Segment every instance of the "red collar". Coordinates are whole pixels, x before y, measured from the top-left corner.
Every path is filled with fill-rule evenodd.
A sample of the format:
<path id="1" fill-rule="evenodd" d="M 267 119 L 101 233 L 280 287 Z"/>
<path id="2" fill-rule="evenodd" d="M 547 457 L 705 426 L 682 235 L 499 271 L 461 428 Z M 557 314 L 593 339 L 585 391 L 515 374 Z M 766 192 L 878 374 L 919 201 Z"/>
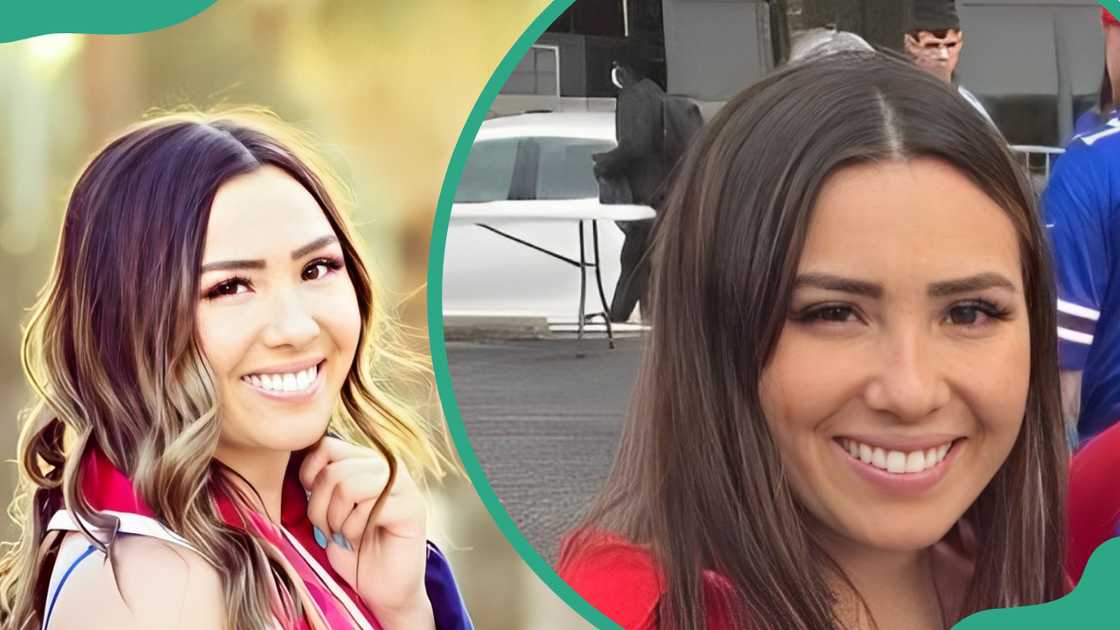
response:
<path id="1" fill-rule="evenodd" d="M 231 526 L 256 533 L 267 539 L 280 550 L 300 575 L 308 589 L 310 595 L 323 613 L 329 628 L 352 628 L 350 618 L 320 576 L 316 574 L 309 563 L 277 528 L 270 527 L 267 518 L 256 512 L 245 514 L 243 519 L 230 499 L 218 492 L 215 501 L 224 522 Z M 319 547 L 314 537 L 312 526 L 306 514 L 307 496 L 298 479 L 298 471 L 303 458 L 303 453 L 293 453 L 286 470 L 281 499 L 281 525 L 331 578 L 373 628 L 379 628 L 377 621 L 358 595 L 332 568 L 323 548 Z M 81 493 L 93 509 L 133 513 L 157 519 L 158 515 L 141 499 L 131 480 L 111 463 L 106 455 L 94 445 L 85 456 L 81 468 Z"/>
<path id="2" fill-rule="evenodd" d="M 150 506 L 143 501 L 131 480 L 110 461 L 100 448 L 93 446 L 85 456 L 81 469 L 81 494 L 93 509 L 133 513 L 154 518 L 158 518 Z M 306 520 L 307 497 L 298 478 L 298 470 L 303 458 L 303 453 L 294 453 L 286 470 L 281 499 L 281 523 L 285 528 L 293 531 L 301 528 Z M 224 521 L 230 525 L 241 526 L 241 521 L 230 499 L 224 496 L 217 496 L 216 502 Z"/>

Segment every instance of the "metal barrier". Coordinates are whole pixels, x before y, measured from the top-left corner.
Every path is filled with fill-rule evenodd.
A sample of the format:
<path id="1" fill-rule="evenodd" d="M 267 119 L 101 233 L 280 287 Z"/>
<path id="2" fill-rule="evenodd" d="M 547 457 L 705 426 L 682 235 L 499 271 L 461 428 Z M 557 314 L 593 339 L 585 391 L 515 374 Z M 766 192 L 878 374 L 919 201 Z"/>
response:
<path id="1" fill-rule="evenodd" d="M 1042 175 L 1044 180 L 1048 180 L 1053 162 L 1065 151 L 1063 148 L 1039 145 L 1010 145 L 1011 151 L 1022 158 L 1022 163 L 1032 175 Z"/>

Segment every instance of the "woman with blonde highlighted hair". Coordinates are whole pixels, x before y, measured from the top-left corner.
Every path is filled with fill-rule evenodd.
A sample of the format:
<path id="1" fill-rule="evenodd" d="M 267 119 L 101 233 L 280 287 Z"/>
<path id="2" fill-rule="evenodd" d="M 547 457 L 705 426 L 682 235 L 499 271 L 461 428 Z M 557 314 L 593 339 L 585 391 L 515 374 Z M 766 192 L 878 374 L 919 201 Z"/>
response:
<path id="1" fill-rule="evenodd" d="M 444 556 L 427 541 L 423 479 L 440 476 L 447 463 L 418 414 L 400 401 L 402 379 L 425 377 L 426 367 L 403 347 L 376 294 L 331 180 L 302 140 L 271 116 L 252 111 L 217 115 L 169 115 L 137 125 L 104 147 L 87 166 L 71 193 L 52 274 L 23 337 L 23 366 L 39 399 L 26 418 L 19 444 L 21 489 L 12 508 L 23 527 L 22 538 L 0 557 L 0 626 L 20 629 L 198 627 L 257 628 L 470 628 L 470 621 Z"/>

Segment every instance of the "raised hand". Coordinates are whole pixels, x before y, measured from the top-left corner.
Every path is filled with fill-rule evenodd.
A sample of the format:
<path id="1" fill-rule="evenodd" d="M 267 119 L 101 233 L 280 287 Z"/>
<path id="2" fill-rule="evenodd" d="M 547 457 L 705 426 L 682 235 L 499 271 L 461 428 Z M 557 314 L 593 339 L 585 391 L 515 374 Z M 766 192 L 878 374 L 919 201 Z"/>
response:
<path id="1" fill-rule="evenodd" d="M 300 481 L 309 493 L 308 517 L 328 538 L 326 553 L 331 566 L 359 595 L 386 628 L 419 629 L 434 628 L 434 620 L 424 583 L 427 554 L 425 500 L 405 466 L 398 465 L 395 479 L 389 488 L 390 467 L 382 453 L 331 437 L 325 437 L 307 453 L 299 471 Z M 376 513 L 372 510 L 383 492 L 388 492 Z"/>

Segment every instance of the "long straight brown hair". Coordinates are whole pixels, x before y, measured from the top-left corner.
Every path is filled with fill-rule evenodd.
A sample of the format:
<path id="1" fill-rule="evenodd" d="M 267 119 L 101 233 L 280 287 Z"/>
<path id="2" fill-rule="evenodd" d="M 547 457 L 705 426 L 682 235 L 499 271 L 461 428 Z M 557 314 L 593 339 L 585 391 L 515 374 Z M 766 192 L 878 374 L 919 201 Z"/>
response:
<path id="1" fill-rule="evenodd" d="M 615 463 L 595 505 L 562 552 L 560 565 L 574 561 L 608 531 L 650 549 L 666 581 L 659 607 L 659 626 L 680 630 L 703 630 L 706 609 L 726 605 L 739 627 L 816 630 L 841 627 L 827 572 L 839 570 L 814 540 L 805 515 L 792 491 L 760 404 L 759 381 L 786 322 L 792 286 L 816 198 L 828 177 L 843 166 L 933 156 L 964 173 L 1008 214 L 1017 232 L 1030 328 L 1030 386 L 1023 425 L 1008 458 L 965 515 L 978 535 L 975 567 L 959 617 L 978 610 L 1044 602 L 1063 595 L 1064 495 L 1067 448 L 1061 420 L 1056 353 L 1055 294 L 1045 237 L 1036 215 L 1029 180 L 1010 154 L 1005 140 L 956 93 L 910 64 L 884 53 L 850 52 L 824 56 L 783 69 L 735 97 L 712 120 L 684 157 L 654 230 L 649 312 L 652 325 Z M 726 579 L 732 590 L 727 602 L 706 602 L 701 573 L 709 569 Z"/>
<path id="2" fill-rule="evenodd" d="M 354 441 L 374 446 L 388 458 L 391 480 L 400 462 L 421 480 L 428 474 L 439 477 L 447 463 L 418 413 L 402 402 L 402 389 L 426 382 L 430 367 L 405 345 L 362 260 L 359 243 L 346 215 L 341 185 L 322 164 L 307 138 L 263 110 L 245 109 L 204 114 L 189 113 L 160 116 L 129 129 L 97 152 L 78 179 L 69 198 L 53 270 L 25 331 L 22 349 L 23 367 L 38 399 L 26 416 L 19 443 L 20 488 L 10 511 L 22 528 L 22 538 L 0 554 L 0 627 L 24 630 L 40 626 L 58 535 L 44 531 L 53 512 L 64 507 L 99 528 L 116 531 L 116 517 L 95 511 L 81 493 L 80 463 L 95 446 L 131 479 L 158 519 L 193 545 L 220 574 L 229 628 L 292 627 L 304 614 L 315 629 L 325 627 L 302 582 L 275 547 L 254 532 L 226 525 L 218 511 L 214 498 L 225 494 L 243 511 L 259 506 L 230 476 L 231 471 L 213 458 L 221 431 L 222 416 L 213 375 L 196 336 L 199 276 L 211 203 L 222 184 L 268 165 L 280 168 L 312 194 L 338 238 L 363 322 L 357 354 L 344 382 L 329 426 Z M 112 560 L 112 542 L 104 543 L 85 533 Z"/>

